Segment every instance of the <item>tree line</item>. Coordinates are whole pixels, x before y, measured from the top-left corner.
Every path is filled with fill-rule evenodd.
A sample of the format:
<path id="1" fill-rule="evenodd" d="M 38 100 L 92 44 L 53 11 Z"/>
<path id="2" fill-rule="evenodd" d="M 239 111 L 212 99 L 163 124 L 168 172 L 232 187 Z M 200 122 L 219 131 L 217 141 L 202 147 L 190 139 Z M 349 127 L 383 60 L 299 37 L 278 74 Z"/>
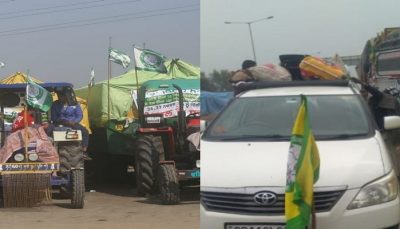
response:
<path id="1" fill-rule="evenodd" d="M 201 72 L 201 90 L 209 91 L 214 92 L 219 92 L 232 91 L 232 86 L 230 82 L 229 81 L 231 74 L 231 72 L 227 70 L 223 70 L 217 71 L 218 70 L 213 70 L 212 72 L 207 75 L 203 72 Z"/>

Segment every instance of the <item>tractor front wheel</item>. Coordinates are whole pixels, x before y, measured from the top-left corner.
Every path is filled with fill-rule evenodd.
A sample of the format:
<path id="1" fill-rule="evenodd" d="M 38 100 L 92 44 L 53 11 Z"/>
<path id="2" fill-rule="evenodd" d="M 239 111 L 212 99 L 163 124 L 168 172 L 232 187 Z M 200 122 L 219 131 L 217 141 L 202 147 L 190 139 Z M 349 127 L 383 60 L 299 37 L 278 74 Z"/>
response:
<path id="1" fill-rule="evenodd" d="M 161 200 L 162 204 L 169 205 L 171 205 L 179 203 L 179 182 L 177 173 L 173 164 L 160 164 L 158 170 L 158 179 L 160 192 L 161 196 Z"/>
<path id="2" fill-rule="evenodd" d="M 83 168 L 84 164 L 82 150 L 80 142 L 74 142 L 63 142 L 59 144 L 58 149 L 60 165 L 60 172 L 62 177 L 67 180 L 69 185 L 61 185 L 60 189 L 60 193 L 62 197 L 67 198 L 71 198 L 71 170 L 75 168 Z"/>
<path id="3" fill-rule="evenodd" d="M 78 170 L 72 170 L 71 173 L 71 208 L 76 209 L 80 209 L 84 207 L 84 199 L 85 189 L 84 174 L 84 170 L 80 169 L 76 169 Z"/>

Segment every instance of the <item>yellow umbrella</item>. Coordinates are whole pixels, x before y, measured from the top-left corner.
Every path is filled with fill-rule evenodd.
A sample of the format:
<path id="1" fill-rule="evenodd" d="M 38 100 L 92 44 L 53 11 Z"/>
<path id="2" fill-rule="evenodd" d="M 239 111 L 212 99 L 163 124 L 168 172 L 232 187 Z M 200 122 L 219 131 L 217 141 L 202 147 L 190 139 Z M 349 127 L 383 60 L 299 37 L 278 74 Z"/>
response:
<path id="1" fill-rule="evenodd" d="M 16 73 L 6 78 L 1 80 L 0 83 L 3 84 L 15 84 L 26 83 L 26 75 L 20 72 L 16 72 Z M 42 83 L 41 81 L 33 77 L 30 78 L 36 83 Z"/>

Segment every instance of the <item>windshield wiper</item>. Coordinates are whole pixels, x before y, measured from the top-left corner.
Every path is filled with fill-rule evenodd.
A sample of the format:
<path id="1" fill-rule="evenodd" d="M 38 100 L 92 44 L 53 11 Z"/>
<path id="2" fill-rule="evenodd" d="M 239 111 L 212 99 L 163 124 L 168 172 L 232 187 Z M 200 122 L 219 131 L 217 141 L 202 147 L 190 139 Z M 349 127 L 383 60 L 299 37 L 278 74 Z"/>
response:
<path id="1" fill-rule="evenodd" d="M 366 133 L 357 133 L 355 134 L 343 134 L 333 135 L 323 136 L 319 136 L 318 135 L 317 140 L 342 140 L 349 139 L 355 137 L 365 136 L 368 134 Z"/>
<path id="2" fill-rule="evenodd" d="M 291 137 L 289 136 L 280 135 L 274 134 L 276 135 L 247 135 L 235 136 L 219 137 L 219 140 L 225 141 L 242 140 L 247 140 L 254 139 L 261 140 L 259 139 L 272 140 L 287 140 Z"/>

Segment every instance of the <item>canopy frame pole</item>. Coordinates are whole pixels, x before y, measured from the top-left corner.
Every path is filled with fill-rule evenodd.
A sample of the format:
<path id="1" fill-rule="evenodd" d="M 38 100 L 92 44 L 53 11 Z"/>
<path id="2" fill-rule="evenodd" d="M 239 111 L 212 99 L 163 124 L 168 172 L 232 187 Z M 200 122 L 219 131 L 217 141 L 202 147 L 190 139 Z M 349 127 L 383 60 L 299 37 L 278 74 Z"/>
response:
<path id="1" fill-rule="evenodd" d="M 110 121 L 110 104 L 111 106 L 110 101 L 110 86 L 111 70 L 111 62 L 109 56 L 109 51 L 111 48 L 111 41 L 112 37 L 109 37 L 109 42 L 108 59 L 108 74 L 107 89 L 108 93 L 107 98 L 107 109 L 108 121 Z"/>

